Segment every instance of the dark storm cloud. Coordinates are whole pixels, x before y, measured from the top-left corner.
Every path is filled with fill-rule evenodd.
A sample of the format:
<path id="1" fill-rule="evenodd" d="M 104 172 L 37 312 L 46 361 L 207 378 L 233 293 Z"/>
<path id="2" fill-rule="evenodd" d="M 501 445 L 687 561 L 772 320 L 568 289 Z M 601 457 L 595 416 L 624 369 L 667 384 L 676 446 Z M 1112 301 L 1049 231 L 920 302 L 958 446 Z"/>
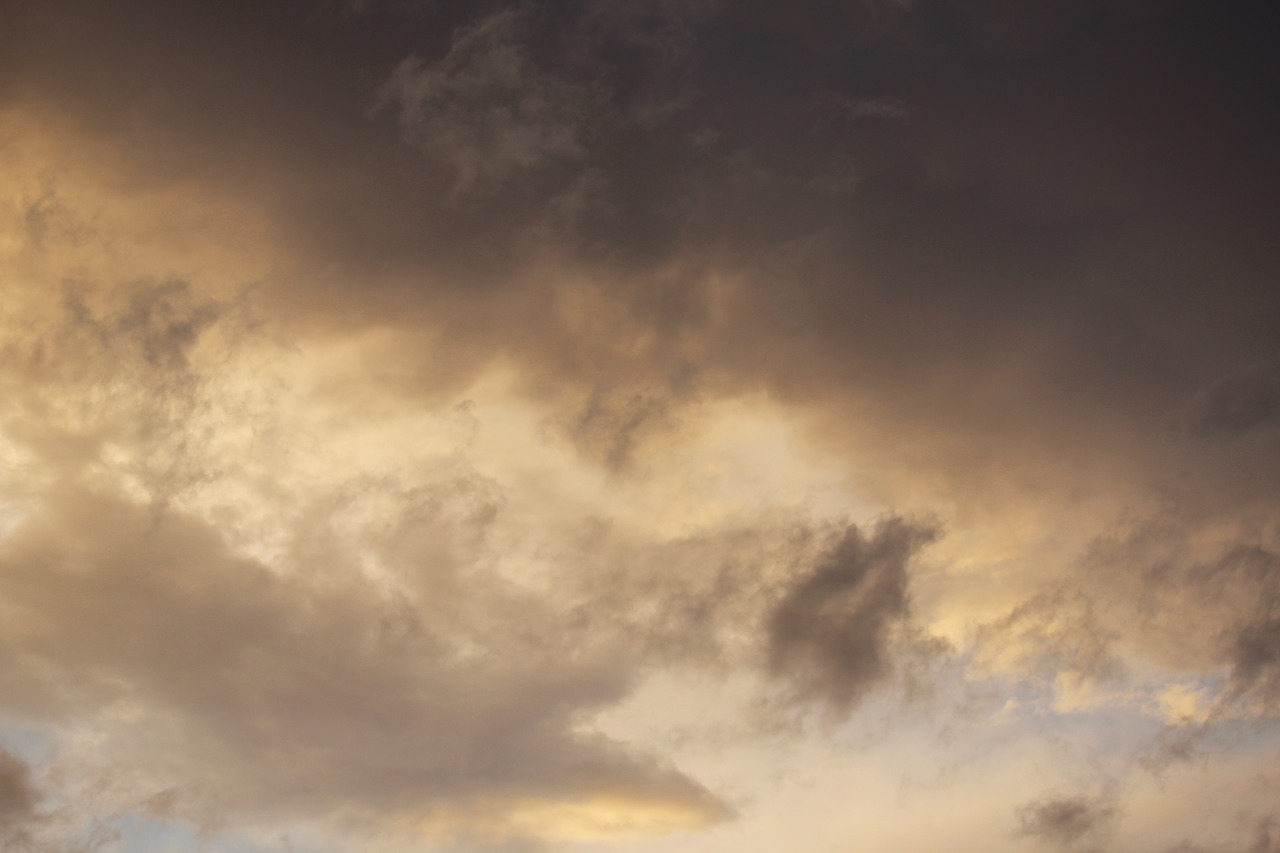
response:
<path id="1" fill-rule="evenodd" d="M 894 517 L 879 523 L 869 534 L 852 525 L 830 550 L 820 555 L 811 570 L 796 577 L 770 612 L 767 623 L 767 655 L 769 672 L 803 697 L 846 710 L 887 674 L 890 664 L 890 637 L 909 615 L 908 563 L 919 549 L 938 535 L 935 529 Z"/>
<path id="2" fill-rule="evenodd" d="M 1120 816 L 1120 808 L 1114 800 L 1104 797 L 1068 796 L 1042 799 L 1027 804 L 1018 810 L 1019 835 L 1036 840 L 1057 850 L 1098 850 Z"/>

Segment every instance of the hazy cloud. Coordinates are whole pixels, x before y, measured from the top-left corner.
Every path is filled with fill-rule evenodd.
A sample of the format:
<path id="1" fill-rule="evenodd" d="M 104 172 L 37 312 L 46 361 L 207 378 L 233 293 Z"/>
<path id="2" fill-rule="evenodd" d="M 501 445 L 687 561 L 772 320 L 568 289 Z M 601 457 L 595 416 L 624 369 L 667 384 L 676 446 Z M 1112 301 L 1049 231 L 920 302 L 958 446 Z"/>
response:
<path id="1" fill-rule="evenodd" d="M 4 647 L 0 668 L 9 707 L 29 715 L 99 719 L 104 737 L 90 763 L 131 765 L 137 800 L 174 788 L 181 813 L 199 815 L 210 798 L 240 817 L 277 813 L 399 821 L 448 801 L 485 803 L 485 818 L 502 828 L 505 811 L 536 806 L 552 810 L 561 802 L 589 804 L 598 795 L 638 804 L 673 825 L 719 819 L 727 810 L 698 785 L 669 767 L 639 758 L 606 739 L 572 733 L 578 713 L 616 701 L 627 688 L 628 675 L 599 650 L 585 648 L 565 659 L 553 637 L 521 649 L 542 605 L 475 583 L 465 597 L 481 596 L 484 609 L 464 616 L 478 633 L 443 615 L 463 604 L 457 599 L 417 609 L 344 569 L 324 527 L 300 531 L 287 574 L 230 554 L 213 529 L 173 511 L 155 523 L 147 512 L 118 499 L 65 488 L 9 535 L 3 551 Z M 508 637 L 490 632 L 493 608 L 507 608 Z M 112 710 L 123 702 L 136 710 L 119 717 Z M 300 706 L 318 711 L 300 719 Z M 264 766 L 264 750 L 276 757 Z"/>
<path id="2" fill-rule="evenodd" d="M 999 670 L 1013 669 L 1051 679 L 1064 675 L 1082 683 L 1095 683 L 1119 674 L 1121 666 L 1113 647 L 1118 635 L 1115 630 L 1104 627 L 1091 600 L 1079 595 L 1045 593 L 1022 602 L 1002 618 L 981 626 L 977 639 L 979 664 Z"/>
<path id="3" fill-rule="evenodd" d="M 622 471 L 631 462 L 637 446 L 645 432 L 661 427 L 671 406 L 666 400 L 645 395 L 639 392 L 629 395 L 596 391 L 588 399 L 583 409 L 567 427 L 569 435 L 584 454 L 601 460 L 611 471 Z"/>
<path id="4" fill-rule="evenodd" d="M 407 140 L 452 172 L 455 193 L 492 192 L 511 179 L 549 163 L 579 159 L 585 152 L 587 124 L 591 117 L 589 88 L 538 69 L 522 46 L 521 35 L 525 14 L 507 9 L 456 33 L 446 56 L 431 65 L 414 56 L 401 63 L 379 90 L 378 101 L 395 106 Z"/>
<path id="5" fill-rule="evenodd" d="M 1114 800 L 1105 797 L 1067 796 L 1037 800 L 1020 807 L 1018 811 L 1019 834 L 1059 850 L 1099 850 L 1120 816 L 1120 808 Z"/>
<path id="6" fill-rule="evenodd" d="M 23 760 L 4 750 L 0 750 L 0 840 L 17 849 L 22 849 L 30 840 L 29 825 L 37 819 L 40 796 L 33 783 L 30 769 Z"/>
<path id="7" fill-rule="evenodd" d="M 1280 678 L 1280 480 L 1276 340 L 1280 338 L 1275 23 L 1262 5 L 1131 2 L 669 2 L 477 5 L 453 0 L 276 0 L 270 3 L 17 0 L 0 19 L 0 278 L 0 715 L 40 731 L 56 757 L 35 771 L 49 803 L 103 798 L 108 814 L 142 813 L 209 830 L 304 823 L 339 844 L 373 828 L 426 845 L 500 849 L 698 827 L 739 814 L 742 833 L 697 837 L 689 846 L 840 846 L 843 823 L 815 842 L 804 816 L 855 802 L 877 816 L 885 776 L 930 777 L 949 749 L 955 774 L 868 822 L 865 844 L 930 846 L 916 834 L 963 815 L 972 850 L 1009 845 L 1009 788 L 1041 783 L 1044 744 L 1139 765 L 1148 741 L 1236 780 L 1269 765 Z M 1021 842 L 1080 849 L 1102 846 L 1118 818 L 1114 800 L 1080 795 L 1043 798 L 1020 810 Z M 790 710 L 824 709 L 843 725 L 775 748 L 755 736 L 676 743 L 665 735 L 689 722 L 736 733 L 762 695 Z M 986 696 L 954 720 L 906 719 L 879 686 L 944 644 L 956 649 L 943 678 L 926 666 L 906 673 L 943 693 Z M 1229 809 L 1182 778 L 1183 790 L 1140 791 L 1190 821 Z M 889 717 L 866 762 L 817 762 L 878 713 Z M 1227 754 L 1213 734 L 1239 724 L 1241 747 Z"/>
<path id="8" fill-rule="evenodd" d="M 819 556 L 812 568 L 796 577 L 773 608 L 768 619 L 768 670 L 803 698 L 823 701 L 838 709 L 847 709 L 888 673 L 890 665 L 890 637 L 910 613 L 908 563 L 915 553 L 937 535 L 936 529 L 894 517 L 880 522 L 868 534 L 851 525 L 831 549 Z"/>
<path id="9" fill-rule="evenodd" d="M 1190 430 L 1197 435 L 1206 437 L 1233 438 L 1280 421 L 1280 359 L 1273 359 L 1220 378 L 1199 394 L 1193 402 L 1187 419 Z"/>
<path id="10" fill-rule="evenodd" d="M 1168 849 L 1165 853 L 1274 853 L 1280 849 L 1280 835 L 1277 831 L 1275 818 L 1268 816 L 1257 820 L 1251 832 L 1246 837 L 1236 841 L 1210 846 L 1187 842 Z"/>
<path id="11" fill-rule="evenodd" d="M 1280 700 L 1280 617 L 1272 616 L 1261 621 L 1246 625 L 1235 638 L 1232 659 L 1232 678 L 1235 689 L 1247 695 L 1252 694 L 1262 698 L 1268 706 L 1274 708 Z"/>

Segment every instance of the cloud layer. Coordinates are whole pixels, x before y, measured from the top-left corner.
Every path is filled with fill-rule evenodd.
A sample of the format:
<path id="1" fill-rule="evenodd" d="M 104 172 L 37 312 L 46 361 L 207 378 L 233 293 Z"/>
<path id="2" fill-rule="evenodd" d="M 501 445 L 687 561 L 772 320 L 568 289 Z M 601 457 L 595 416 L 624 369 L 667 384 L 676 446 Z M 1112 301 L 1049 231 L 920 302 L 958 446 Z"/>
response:
<path id="1" fill-rule="evenodd" d="M 1196 839 L 1246 839 L 1226 848 L 1269 850 L 1274 726 L 1280 694 L 1280 417 L 1275 84 L 1269 12 L 1158 1 L 727 3 L 242 3 L 9 3 L 0 22 L 0 277 L 0 817 L 10 845 L 164 846 L 156 832 L 194 832 L 198 843 L 441 850 L 555 844 L 701 852 L 775 845 L 931 850 L 928 816 L 945 814 L 972 849 L 1195 849 Z M 871 804 L 888 788 L 906 793 L 854 828 L 832 791 Z"/>

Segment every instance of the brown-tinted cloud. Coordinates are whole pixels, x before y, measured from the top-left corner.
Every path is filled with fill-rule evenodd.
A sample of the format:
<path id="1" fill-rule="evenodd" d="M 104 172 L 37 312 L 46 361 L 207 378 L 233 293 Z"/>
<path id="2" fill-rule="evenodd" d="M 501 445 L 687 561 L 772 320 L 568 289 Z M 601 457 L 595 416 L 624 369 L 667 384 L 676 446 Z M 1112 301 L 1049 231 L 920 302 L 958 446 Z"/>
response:
<path id="1" fill-rule="evenodd" d="M 1235 438 L 1255 429 L 1272 425 L 1280 418 L 1280 361 L 1272 360 L 1261 364 L 1253 365 L 1219 379 L 1201 392 L 1193 402 L 1187 423 L 1193 433 L 1206 437 Z"/>
<path id="2" fill-rule="evenodd" d="M 1165 853 L 1237 853 L 1273 853 L 1280 845 L 1280 840 L 1277 836 L 1275 818 L 1267 816 L 1256 820 L 1252 831 L 1241 840 L 1210 846 L 1187 842 L 1168 849 Z"/>
<path id="3" fill-rule="evenodd" d="M 1059 850 L 1099 850 L 1120 816 L 1120 809 L 1115 801 L 1105 797 L 1068 796 L 1040 799 L 1022 806 L 1018 811 L 1019 834 Z"/>
<path id="4" fill-rule="evenodd" d="M 415 56 L 400 63 L 378 93 L 380 102 L 396 110 L 405 138 L 428 157 L 443 164 L 453 174 L 455 193 L 488 192 L 511 178 L 558 161 L 579 159 L 584 153 L 583 135 L 592 113 L 589 91 L 585 87 L 546 75 L 530 64 L 519 40 L 521 13 L 508 9 L 456 33 L 446 57 L 427 67 Z"/>
<path id="5" fill-rule="evenodd" d="M 1280 457 L 1276 442 L 1276 117 L 1270 13 L 1243 4 L 919 2 L 566 4 L 76 1 L 8 3 L 0 31 L 0 107 L 3 132 L 6 300 L 0 370 L 6 572 L 5 708 L 59 729 L 83 723 L 159 783 L 201 776 L 237 814 L 329 815 L 338 801 L 374 816 L 459 808 L 497 823 L 597 795 L 708 821 L 727 813 L 710 793 L 660 760 L 588 733 L 590 720 L 655 672 L 693 670 L 761 676 L 796 700 L 847 713 L 886 677 L 903 634 L 941 625 L 979 675 L 1103 690 L 1147 712 L 1171 682 L 1196 720 L 1275 714 Z M 856 499 L 819 513 L 788 498 L 765 507 L 738 498 L 773 488 L 769 474 L 716 471 L 692 439 L 707 412 L 744 399 L 780 416 Z M 903 521 L 847 526 L 852 502 L 860 513 L 937 514 L 949 534 L 929 550 L 927 527 Z M 1026 811 L 1033 835 L 1052 843 L 1076 813 L 1071 798 Z M 516 422 L 522 406 L 538 413 L 512 446 L 472 452 L 475 435 Z M 495 422 L 465 424 L 467 396 L 504 396 Z M 146 727 L 172 748 L 170 765 L 139 745 Z M 714 476 L 734 484 L 701 502 L 687 498 Z M 448 439 L 428 435 L 427 416 L 450 422 Z M 752 458 L 785 459 L 762 439 Z M 280 758 L 250 774 L 250 754 Z"/>
<path id="6" fill-rule="evenodd" d="M 0 839 L 13 848 L 22 849 L 30 840 L 29 825 L 37 819 L 40 796 L 31 778 L 31 770 L 22 759 L 6 751 L 0 751 Z"/>
<path id="7" fill-rule="evenodd" d="M 908 563 L 918 550 L 937 535 L 937 530 L 894 517 L 881 522 L 868 534 L 851 525 L 830 549 L 818 556 L 812 568 L 792 580 L 770 612 L 767 624 L 767 654 L 769 673 L 782 681 L 801 698 L 821 701 L 845 710 L 887 674 L 890 664 L 890 639 L 895 629 L 900 628 L 910 612 Z"/>
<path id="8" fill-rule="evenodd" d="M 1218 714 L 1235 715 L 1242 707 L 1275 708 L 1277 655 L 1273 635 L 1279 578 L 1272 526 L 1250 509 L 1241 508 L 1224 517 L 1195 519 L 1178 510 L 1136 522 L 1092 543 L 1085 557 L 1066 574 L 1057 593 L 1023 602 L 1003 618 L 985 625 L 979 633 L 979 643 L 997 666 L 1090 682 L 1123 680 L 1125 659 L 1158 666 L 1183 676 L 1210 675 L 1224 679 Z"/>
<path id="9" fill-rule="evenodd" d="M 378 821 L 427 814 L 440 803 L 492 802 L 497 822 L 505 809 L 605 796 L 670 809 L 675 821 L 715 819 L 726 813 L 711 795 L 673 769 L 643 760 L 602 738 L 572 734 L 577 714 L 616 701 L 627 688 L 627 675 L 599 651 L 584 648 L 566 657 L 553 632 L 533 627 L 539 605 L 475 583 L 466 595 L 482 598 L 481 613 L 460 600 L 435 602 L 427 612 L 344 571 L 325 529 L 300 530 L 285 575 L 229 553 L 215 530 L 174 511 L 157 521 L 142 507 L 70 487 L 47 495 L 47 504 L 10 533 L 4 549 L 4 690 L 10 710 L 43 719 L 99 718 L 108 735 L 93 763 L 126 762 L 142 782 L 129 794 L 139 801 L 170 788 L 187 814 L 200 815 L 210 798 L 241 818 L 285 814 Z M 463 608 L 469 628 L 446 614 Z M 111 710 L 123 705 L 136 709 L 120 718 Z"/>

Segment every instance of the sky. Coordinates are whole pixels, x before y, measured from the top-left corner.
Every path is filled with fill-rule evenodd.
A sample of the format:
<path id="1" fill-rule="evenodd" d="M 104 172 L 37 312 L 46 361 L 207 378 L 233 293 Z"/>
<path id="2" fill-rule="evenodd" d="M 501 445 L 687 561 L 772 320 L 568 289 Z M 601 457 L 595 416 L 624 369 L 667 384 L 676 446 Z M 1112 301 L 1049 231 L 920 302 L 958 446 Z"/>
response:
<path id="1" fill-rule="evenodd" d="M 1279 14 L 1266 3 L 1199 0 L 473 0 L 0 0 L 0 848 L 34 853 L 1280 853 L 1280 109 Z"/>

